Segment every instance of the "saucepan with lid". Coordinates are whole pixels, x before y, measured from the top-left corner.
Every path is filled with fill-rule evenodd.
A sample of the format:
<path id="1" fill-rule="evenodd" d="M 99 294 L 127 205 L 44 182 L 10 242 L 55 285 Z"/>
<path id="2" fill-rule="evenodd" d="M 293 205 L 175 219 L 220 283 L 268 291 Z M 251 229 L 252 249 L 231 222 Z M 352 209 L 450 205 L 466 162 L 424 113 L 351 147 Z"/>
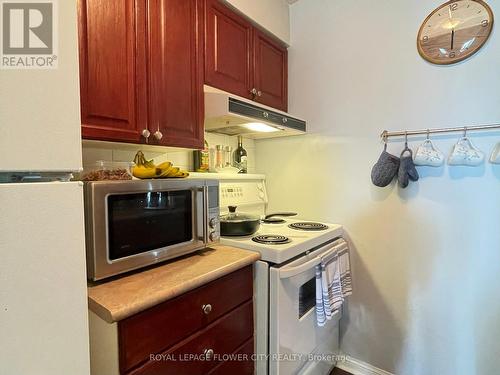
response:
<path id="1" fill-rule="evenodd" d="M 273 213 L 273 214 L 266 215 L 264 219 L 257 215 L 245 213 L 236 212 L 237 206 L 228 206 L 229 213 L 220 217 L 220 228 L 222 236 L 248 236 L 254 234 L 259 229 L 261 222 L 268 223 L 279 223 L 283 221 L 277 217 L 285 217 L 298 215 L 296 213 L 292 212 Z"/>

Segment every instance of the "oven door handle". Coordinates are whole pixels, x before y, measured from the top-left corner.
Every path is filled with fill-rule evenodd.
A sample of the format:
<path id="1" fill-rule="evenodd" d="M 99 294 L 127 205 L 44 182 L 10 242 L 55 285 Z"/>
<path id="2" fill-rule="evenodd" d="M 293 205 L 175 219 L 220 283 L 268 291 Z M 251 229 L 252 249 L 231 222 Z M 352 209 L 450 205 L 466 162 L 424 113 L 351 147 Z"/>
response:
<path id="1" fill-rule="evenodd" d="M 300 265 L 288 268 L 286 267 L 279 269 L 279 275 L 280 279 L 284 279 L 293 277 L 304 272 L 313 268 L 322 262 L 322 259 L 330 255 L 335 253 L 347 245 L 344 240 L 338 240 L 331 244 L 320 250 L 325 250 L 321 254 L 306 262 Z"/>
<path id="2" fill-rule="evenodd" d="M 298 266 L 283 269 L 279 270 L 279 273 L 280 279 L 285 279 L 293 277 L 304 272 L 313 268 L 317 265 L 321 263 L 321 257 L 319 256 L 317 257 L 312 259 Z"/>

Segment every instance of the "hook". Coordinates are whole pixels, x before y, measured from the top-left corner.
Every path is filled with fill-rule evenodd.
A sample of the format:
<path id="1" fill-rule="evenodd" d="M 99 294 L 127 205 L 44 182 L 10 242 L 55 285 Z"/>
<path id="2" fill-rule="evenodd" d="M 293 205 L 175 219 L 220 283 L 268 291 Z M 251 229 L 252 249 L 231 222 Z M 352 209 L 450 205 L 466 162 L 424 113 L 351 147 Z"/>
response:
<path id="1" fill-rule="evenodd" d="M 408 131 L 405 131 L 405 148 L 409 147 L 408 146 Z"/>
<path id="2" fill-rule="evenodd" d="M 464 127 L 463 138 L 466 138 L 467 134 L 467 127 Z"/>
<path id="3" fill-rule="evenodd" d="M 388 139 L 388 132 L 389 131 L 385 130 L 381 133 L 382 142 L 383 141 L 385 145 L 387 145 Z"/>
<path id="4" fill-rule="evenodd" d="M 431 130 L 427 129 L 427 133 L 426 138 L 428 141 L 430 138 L 430 131 Z"/>

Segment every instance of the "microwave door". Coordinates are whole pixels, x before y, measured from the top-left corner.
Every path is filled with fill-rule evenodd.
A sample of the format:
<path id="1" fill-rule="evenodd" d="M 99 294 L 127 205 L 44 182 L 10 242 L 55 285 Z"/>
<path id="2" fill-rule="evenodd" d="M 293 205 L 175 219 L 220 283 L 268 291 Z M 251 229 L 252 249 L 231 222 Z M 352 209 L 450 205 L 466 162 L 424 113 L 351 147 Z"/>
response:
<path id="1" fill-rule="evenodd" d="M 118 183 L 104 182 L 90 183 L 86 185 L 87 252 L 90 278 L 96 280 L 180 256 L 206 247 L 208 243 L 216 241 L 220 233 L 218 222 L 218 181 L 182 180 L 154 181 L 134 181 Z"/>

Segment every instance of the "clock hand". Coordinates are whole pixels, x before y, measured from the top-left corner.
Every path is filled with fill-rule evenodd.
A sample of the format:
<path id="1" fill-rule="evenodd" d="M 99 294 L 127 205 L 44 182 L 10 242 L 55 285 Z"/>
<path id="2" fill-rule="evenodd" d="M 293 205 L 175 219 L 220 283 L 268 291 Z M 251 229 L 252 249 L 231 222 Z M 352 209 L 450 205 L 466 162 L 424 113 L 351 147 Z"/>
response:
<path id="1" fill-rule="evenodd" d="M 454 46 L 454 41 L 455 31 L 456 30 L 452 29 L 451 40 L 451 50 L 453 50 Z"/>

